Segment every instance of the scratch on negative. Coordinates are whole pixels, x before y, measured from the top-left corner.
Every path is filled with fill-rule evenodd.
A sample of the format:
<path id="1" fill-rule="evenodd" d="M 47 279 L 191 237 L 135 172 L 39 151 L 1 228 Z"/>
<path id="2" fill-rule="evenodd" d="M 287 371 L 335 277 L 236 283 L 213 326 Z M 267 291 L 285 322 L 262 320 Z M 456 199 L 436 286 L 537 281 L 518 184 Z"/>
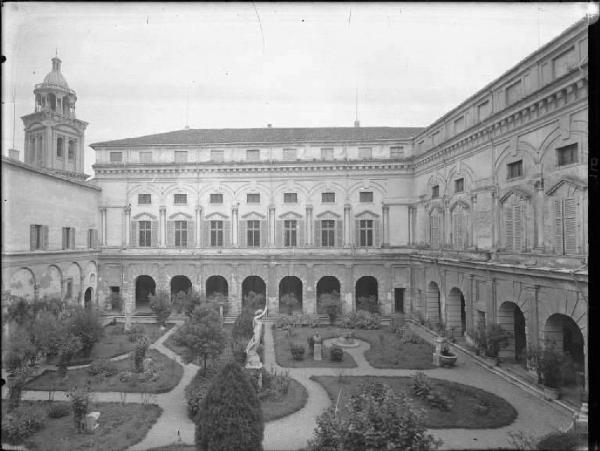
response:
<path id="1" fill-rule="evenodd" d="M 254 1 L 252 3 L 258 20 L 260 29 L 263 47 L 263 52 L 264 54 L 265 46 L 264 36 L 263 32 L 261 20 L 255 4 Z"/>

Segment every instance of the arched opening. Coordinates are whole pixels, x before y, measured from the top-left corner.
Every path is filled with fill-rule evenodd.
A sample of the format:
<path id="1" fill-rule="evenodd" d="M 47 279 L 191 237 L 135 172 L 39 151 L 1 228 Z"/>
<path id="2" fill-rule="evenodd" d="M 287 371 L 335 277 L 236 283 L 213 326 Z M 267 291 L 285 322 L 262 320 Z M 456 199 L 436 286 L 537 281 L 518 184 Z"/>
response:
<path id="1" fill-rule="evenodd" d="M 426 296 L 426 319 L 434 324 L 440 324 L 441 314 L 440 291 L 438 285 L 434 282 L 430 282 L 427 289 Z"/>
<path id="2" fill-rule="evenodd" d="M 34 288 L 35 284 L 35 278 L 32 272 L 28 269 L 23 268 L 16 271 L 11 277 L 9 283 L 9 290 L 12 295 L 24 298 L 28 301 L 33 301 L 35 292 Z"/>
<path id="3" fill-rule="evenodd" d="M 580 373 L 580 382 L 582 382 L 585 362 L 584 351 L 584 337 L 577 323 L 569 316 L 562 314 L 553 314 L 547 319 L 544 330 L 544 337 L 546 345 L 554 345 L 557 351 L 562 352 L 567 360 L 562 369 L 563 382 L 567 385 L 577 382 L 576 374 Z"/>
<path id="4" fill-rule="evenodd" d="M 512 336 L 509 339 L 509 344 L 506 349 L 507 357 L 512 358 L 519 362 L 526 362 L 526 345 L 525 322 L 525 318 L 523 313 L 517 304 L 512 302 L 507 302 L 502 303 L 498 311 L 498 316 L 497 320 L 499 325 L 505 330 L 511 333 Z"/>
<path id="5" fill-rule="evenodd" d="M 206 297 L 208 301 L 225 301 L 228 297 L 228 285 L 227 281 L 224 277 L 220 276 L 210 276 L 206 281 Z"/>
<path id="6" fill-rule="evenodd" d="M 452 288 L 447 298 L 446 307 L 446 326 L 448 330 L 453 330 L 453 336 L 462 336 L 466 330 L 466 309 L 464 296 L 460 289 L 456 288 Z"/>
<path id="7" fill-rule="evenodd" d="M 87 288 L 84 294 L 84 307 L 87 309 L 91 309 L 92 307 L 92 288 L 90 287 L 88 288 Z"/>
<path id="8" fill-rule="evenodd" d="M 49 105 L 51 110 L 54 111 L 56 110 L 56 96 L 53 94 L 51 92 L 48 96 Z"/>
<path id="9" fill-rule="evenodd" d="M 286 276 L 280 281 L 279 288 L 279 311 L 290 314 L 297 312 L 302 312 L 302 282 L 298 277 L 292 276 Z"/>
<path id="10" fill-rule="evenodd" d="M 264 309 L 266 302 L 266 285 L 262 278 L 258 276 L 247 276 L 242 283 L 242 307 L 249 307 L 253 310 Z"/>
<path id="11" fill-rule="evenodd" d="M 192 283 L 188 277 L 181 275 L 172 277 L 170 284 L 172 298 L 182 291 L 185 294 L 189 294 L 192 289 Z"/>
<path id="12" fill-rule="evenodd" d="M 141 275 L 136 278 L 135 306 L 137 311 L 150 311 L 149 295 L 154 295 L 155 293 L 156 285 L 154 280 L 152 277 L 145 275 Z"/>
<path id="13" fill-rule="evenodd" d="M 325 308 L 329 303 L 338 305 L 339 312 L 341 312 L 340 282 L 336 277 L 330 276 L 324 276 L 317 282 L 316 289 L 317 313 L 322 314 L 327 313 Z"/>
<path id="14" fill-rule="evenodd" d="M 363 276 L 357 280 L 355 288 L 356 310 L 363 310 L 375 313 L 379 313 L 378 296 L 378 280 L 371 276 Z"/>

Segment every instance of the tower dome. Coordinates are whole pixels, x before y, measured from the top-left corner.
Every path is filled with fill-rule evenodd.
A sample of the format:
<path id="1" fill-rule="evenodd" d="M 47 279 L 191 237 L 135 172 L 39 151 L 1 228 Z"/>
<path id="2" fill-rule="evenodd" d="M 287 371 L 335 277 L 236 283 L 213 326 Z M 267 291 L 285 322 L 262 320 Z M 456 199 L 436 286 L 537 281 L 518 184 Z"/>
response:
<path id="1" fill-rule="evenodd" d="M 44 85 L 51 85 L 63 88 L 69 91 L 69 87 L 67 82 L 60 70 L 61 66 L 61 61 L 57 56 L 52 59 L 52 71 L 47 74 L 44 79 L 43 82 Z"/>

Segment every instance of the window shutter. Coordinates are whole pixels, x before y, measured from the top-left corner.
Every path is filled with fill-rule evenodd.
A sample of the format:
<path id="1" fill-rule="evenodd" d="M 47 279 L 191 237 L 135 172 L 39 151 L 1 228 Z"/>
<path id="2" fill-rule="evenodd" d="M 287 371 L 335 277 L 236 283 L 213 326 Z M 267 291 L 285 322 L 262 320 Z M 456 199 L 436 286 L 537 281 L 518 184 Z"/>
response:
<path id="1" fill-rule="evenodd" d="M 67 240 L 66 232 L 66 228 L 64 226 L 62 229 L 62 249 L 66 249 L 68 245 Z"/>
<path id="2" fill-rule="evenodd" d="M 355 220 L 355 246 L 359 246 L 361 245 L 360 240 L 360 220 Z"/>
<path id="3" fill-rule="evenodd" d="M 223 247 L 230 247 L 231 245 L 231 221 L 227 220 L 223 220 Z"/>
<path id="4" fill-rule="evenodd" d="M 166 243 L 167 247 L 174 247 L 175 245 L 175 221 L 167 221 L 167 226 Z"/>
<path id="5" fill-rule="evenodd" d="M 523 244 L 522 233 L 522 229 L 523 225 L 522 223 L 523 209 L 521 205 L 514 205 L 513 221 L 514 227 L 513 233 L 514 237 L 514 251 L 522 251 Z"/>
<path id="6" fill-rule="evenodd" d="M 504 210 L 504 218 L 505 240 L 505 246 L 506 250 L 513 250 L 514 241 L 513 232 L 513 205 L 505 205 Z"/>
<path id="7" fill-rule="evenodd" d="M 461 211 L 453 215 L 453 237 L 454 245 L 456 249 L 464 249 L 464 216 Z"/>
<path id="8" fill-rule="evenodd" d="M 239 235 L 238 242 L 240 247 L 246 247 L 248 246 L 247 237 L 247 221 L 245 220 L 241 220 L 243 221 L 239 221 Z"/>
<path id="9" fill-rule="evenodd" d="M 321 247 L 321 221 L 317 219 L 314 223 L 314 246 L 317 247 Z"/>
<path id="10" fill-rule="evenodd" d="M 266 220 L 261 220 L 260 223 L 260 246 L 261 248 L 265 248 L 267 247 L 268 227 L 268 221 Z"/>
<path id="11" fill-rule="evenodd" d="M 284 242 L 283 238 L 284 230 L 284 224 L 283 220 L 277 220 L 276 223 L 276 234 L 275 239 L 276 247 L 283 247 L 283 242 Z"/>
<path id="12" fill-rule="evenodd" d="M 555 253 L 561 255 L 563 254 L 563 219 L 562 204 L 562 200 L 556 198 L 553 202 L 554 231 L 554 245 Z"/>
<path id="13" fill-rule="evenodd" d="M 138 235 L 137 231 L 138 227 L 138 222 L 136 221 L 131 221 L 130 228 L 130 247 L 137 247 L 138 245 Z"/>
<path id="14" fill-rule="evenodd" d="M 374 227 L 373 234 L 373 246 L 376 247 L 380 247 L 381 245 L 380 239 L 381 235 L 380 224 L 381 226 L 381 221 L 379 220 L 374 220 L 373 223 L 373 229 Z"/>
<path id="15" fill-rule="evenodd" d="M 304 229 L 304 220 L 298 220 L 297 223 L 297 243 L 298 247 L 303 247 L 305 242 Z"/>
<path id="16" fill-rule="evenodd" d="M 159 226 L 158 221 L 151 221 L 151 246 L 153 247 L 157 247 L 158 245 L 158 240 Z"/>
<path id="17" fill-rule="evenodd" d="M 45 250 L 47 250 L 49 246 L 49 227 L 45 225 L 43 226 L 42 227 L 42 248 Z"/>
<path id="18" fill-rule="evenodd" d="M 69 248 L 71 249 L 75 249 L 75 237 L 76 229 L 72 227 L 70 230 L 71 232 L 69 236 Z"/>
<path id="19" fill-rule="evenodd" d="M 566 198 L 563 202 L 564 242 L 565 255 L 577 254 L 577 203 L 575 198 Z"/>
<path id="20" fill-rule="evenodd" d="M 97 229 L 93 229 L 92 236 L 92 245 L 94 249 L 97 249 L 98 247 L 98 231 Z"/>
<path id="21" fill-rule="evenodd" d="M 343 224 L 341 220 L 336 220 L 335 223 L 336 227 L 335 234 L 335 246 L 341 248 L 343 245 Z"/>
<path id="22" fill-rule="evenodd" d="M 187 248 L 191 248 L 195 246 L 195 221 L 187 221 Z"/>
<path id="23" fill-rule="evenodd" d="M 211 246 L 210 235 L 210 221 L 205 220 L 201 220 L 201 231 L 203 238 L 203 242 L 201 243 L 201 247 L 209 247 Z"/>
<path id="24" fill-rule="evenodd" d="M 432 248 L 436 248 L 440 247 L 440 217 L 437 212 L 433 212 L 430 216 L 430 243 Z"/>
<path id="25" fill-rule="evenodd" d="M 36 229 L 35 225 L 30 225 L 30 250 L 35 250 L 36 248 Z"/>

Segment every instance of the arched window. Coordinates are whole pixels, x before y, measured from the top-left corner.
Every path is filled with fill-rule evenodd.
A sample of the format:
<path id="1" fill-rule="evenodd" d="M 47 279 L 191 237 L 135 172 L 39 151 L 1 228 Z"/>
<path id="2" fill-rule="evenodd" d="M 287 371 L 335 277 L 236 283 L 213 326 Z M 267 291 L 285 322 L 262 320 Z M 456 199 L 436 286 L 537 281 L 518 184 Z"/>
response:
<path id="1" fill-rule="evenodd" d="M 69 140 L 68 143 L 68 159 L 71 160 L 75 160 L 75 141 L 73 140 Z"/>
<path id="2" fill-rule="evenodd" d="M 467 209 L 461 204 L 457 204 L 452 211 L 452 241 L 454 249 L 463 249 L 468 246 Z"/>
<path id="3" fill-rule="evenodd" d="M 56 156 L 59 158 L 63 158 L 64 156 L 64 140 L 62 137 L 58 137 L 56 143 Z"/>
<path id="4" fill-rule="evenodd" d="M 437 248 L 441 247 L 441 238 L 442 234 L 441 219 L 442 215 L 440 209 L 436 208 L 431 211 L 430 216 L 430 244 L 432 248 Z"/>

